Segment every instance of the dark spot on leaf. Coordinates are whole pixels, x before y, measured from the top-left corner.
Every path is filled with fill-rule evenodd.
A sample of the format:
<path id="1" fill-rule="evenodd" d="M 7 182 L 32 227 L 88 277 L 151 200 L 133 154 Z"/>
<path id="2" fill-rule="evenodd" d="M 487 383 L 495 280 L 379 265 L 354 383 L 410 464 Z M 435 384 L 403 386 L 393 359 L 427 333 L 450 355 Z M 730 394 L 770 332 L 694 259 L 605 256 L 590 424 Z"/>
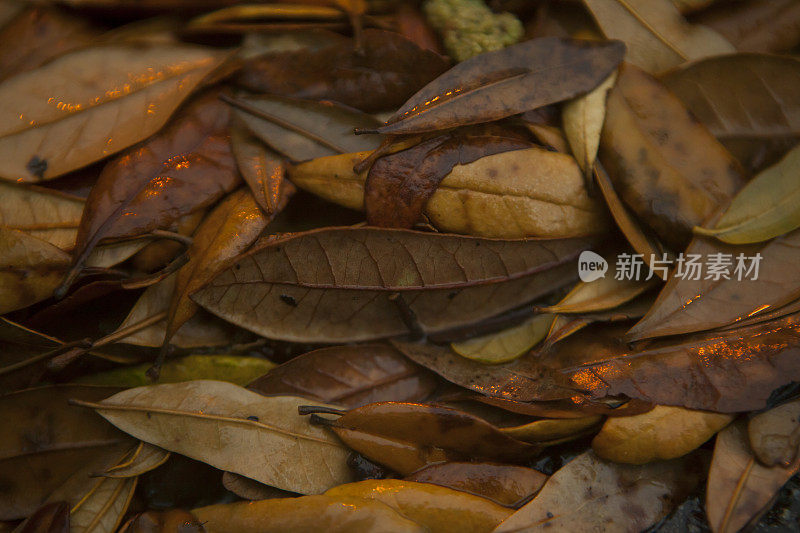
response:
<path id="1" fill-rule="evenodd" d="M 43 178 L 44 172 L 48 169 L 48 164 L 46 160 L 42 159 L 37 156 L 33 156 L 27 163 L 26 167 L 31 174 L 41 179 Z"/>
<path id="2" fill-rule="evenodd" d="M 546 516 L 549 520 L 550 519 L 554 517 L 553 513 L 548 511 L 547 513 L 546 511 Z"/>
<path id="3" fill-rule="evenodd" d="M 247 420 L 255 421 L 258 422 L 259 420 L 259 418 L 258 417 L 254 415 L 251 415 L 247 417 Z"/>
<path id="4" fill-rule="evenodd" d="M 295 298 L 289 295 L 285 295 L 283 293 L 280 297 L 281 301 L 293 307 L 297 307 L 297 302 Z"/>
<path id="5" fill-rule="evenodd" d="M 451 300 L 456 296 L 458 295 L 458 291 L 453 291 L 449 293 L 448 292 L 447 297 L 450 301 Z"/>

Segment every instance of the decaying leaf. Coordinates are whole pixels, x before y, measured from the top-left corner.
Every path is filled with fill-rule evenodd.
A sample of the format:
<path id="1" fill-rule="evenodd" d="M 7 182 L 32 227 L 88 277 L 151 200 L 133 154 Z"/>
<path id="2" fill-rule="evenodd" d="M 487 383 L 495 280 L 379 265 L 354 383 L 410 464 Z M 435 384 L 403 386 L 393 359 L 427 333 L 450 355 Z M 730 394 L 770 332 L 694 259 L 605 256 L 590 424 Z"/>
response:
<path id="1" fill-rule="evenodd" d="M 214 505 L 197 509 L 192 511 L 208 533 L 284 533 L 288 531 L 311 531 L 322 530 L 333 533 L 382 533 L 388 531 L 400 533 L 426 533 L 427 529 L 403 516 L 384 503 L 375 500 L 318 495 L 296 498 L 271 499 L 254 502 L 241 502 Z"/>
<path id="2" fill-rule="evenodd" d="M 569 99 L 592 90 L 616 68 L 624 54 L 624 46 L 617 41 L 594 42 L 555 38 L 543 38 L 524 42 L 499 50 L 482 54 L 460 63 L 424 87 L 412 97 L 377 131 L 383 133 L 416 133 L 497 120 L 546 105 Z"/>
<path id="3" fill-rule="evenodd" d="M 748 434 L 750 446 L 754 454 L 762 464 L 768 467 L 779 465 L 788 468 L 795 462 L 800 444 L 800 407 L 800 401 L 795 400 L 760 413 L 752 417 L 748 424 Z"/>
<path id="4" fill-rule="evenodd" d="M 634 464 L 644 464 L 654 461 L 671 459 L 683 456 L 696 449 L 733 420 L 733 415 L 690 410 L 678 407 L 658 406 L 646 413 L 629 417 L 619 417 L 609 418 L 592 441 L 592 448 L 598 456 L 610 461 Z"/>
<path id="5" fill-rule="evenodd" d="M 226 355 L 191 355 L 169 360 L 160 367 L 159 383 L 175 383 L 187 381 L 208 379 L 228 382 L 243 386 L 275 367 L 274 363 L 264 358 Z M 137 387 L 151 384 L 151 380 L 147 377 L 146 372 L 152 366 L 149 362 L 143 364 L 115 369 L 80 378 L 77 382 L 98 385 L 120 387 Z"/>
<path id="6" fill-rule="evenodd" d="M 717 140 L 685 109 L 680 101 L 653 78 L 632 65 L 625 64 L 621 67 L 617 83 L 609 94 L 606 119 L 601 139 L 600 158 L 622 200 L 666 242 L 681 250 L 691 237 L 691 228 L 704 222 L 719 205 L 726 204 L 743 183 L 743 172 L 738 164 Z"/>
<path id="7" fill-rule="evenodd" d="M 625 42 L 628 48 L 627 60 L 645 70 L 652 73 L 662 72 L 687 60 L 735 52 L 735 47 L 723 37 L 711 29 L 700 25 L 689 24 L 670 0 L 583 0 L 605 35 L 610 38 L 619 39 Z"/>
<path id="8" fill-rule="evenodd" d="M 502 523 L 495 531 L 499 533 L 517 531 L 582 531 L 587 524 L 602 524 L 606 531 L 642 531 L 666 515 L 694 489 L 701 479 L 701 462 L 696 456 L 639 466 L 615 464 L 603 461 L 590 451 L 579 455 L 551 476 L 535 498 Z"/>
<path id="9" fill-rule="evenodd" d="M 800 185 L 795 178 L 800 170 L 800 147 L 796 147 L 785 156 L 780 162 L 757 175 L 739 192 L 712 228 L 694 228 L 695 233 L 713 237 L 730 244 L 746 244 L 766 241 L 789 232 L 800 227 Z"/>
<path id="10" fill-rule="evenodd" d="M 714 454 L 709 474 L 706 496 L 706 511 L 712 530 L 721 533 L 738 531 L 763 510 L 778 491 L 800 468 L 800 462 L 794 461 L 790 467 L 774 466 L 768 469 L 757 462 L 748 445 L 746 426 L 740 421 L 729 426 L 717 436 Z"/>
<path id="11" fill-rule="evenodd" d="M 420 401 L 426 399 L 437 385 L 434 376 L 405 358 L 392 346 L 381 344 L 365 344 L 367 345 L 327 347 L 303 354 L 271 370 L 249 384 L 249 389 L 264 395 L 295 395 L 326 402 L 340 404 L 351 408 L 382 401 Z"/>
<path id="12" fill-rule="evenodd" d="M 402 474 L 407 475 L 427 465 L 441 461 L 474 458 L 517 461 L 534 456 L 540 451 L 538 447 L 518 440 L 504 434 L 499 429 L 482 419 L 462 411 L 441 406 L 395 402 L 383 402 L 366 405 L 346 412 L 336 420 L 318 420 L 332 430 L 348 446 L 371 460 L 389 467 Z"/>
<path id="13" fill-rule="evenodd" d="M 616 70 L 604 81 L 590 92 L 565 104 L 562 111 L 562 121 L 565 135 L 572 152 L 588 181 L 591 181 L 592 171 L 599 147 L 600 138 L 605 118 L 606 104 L 608 93 L 615 84 L 617 75 Z"/>
<path id="14" fill-rule="evenodd" d="M 179 45 L 164 45 L 145 47 L 118 45 L 108 45 L 82 49 L 62 56 L 39 68 L 5 81 L 0 88 L 0 175 L 4 179 L 31 182 L 53 178 L 113 154 L 146 138 L 163 126 L 171 114 L 196 86 L 218 66 L 224 58 L 220 53 L 209 49 Z"/>
<path id="15" fill-rule="evenodd" d="M 306 419 L 297 414 L 297 406 L 307 404 L 309 400 L 288 396 L 264 397 L 232 384 L 218 381 L 200 380 L 135 388 L 117 394 L 100 403 L 85 404 L 94 408 L 106 419 L 137 438 L 164 448 L 283 489 L 301 493 L 319 493 L 333 486 L 349 481 L 351 476 L 346 464 L 347 450 L 323 429 L 309 425 Z"/>
<path id="16" fill-rule="evenodd" d="M 266 240 L 225 269 L 207 286 L 191 295 L 196 302 L 218 315 L 266 337 L 303 342 L 350 342 L 403 334 L 409 329 L 404 320 L 404 304 L 412 311 L 423 331 L 433 332 L 477 322 L 518 306 L 554 288 L 569 265 L 562 264 L 587 245 L 587 240 L 496 241 L 467 237 L 397 230 L 366 228 L 330 228 Z"/>
<path id="17" fill-rule="evenodd" d="M 548 314 L 537 314 L 518 325 L 496 333 L 475 337 L 465 341 L 451 343 L 452 350 L 464 357 L 481 363 L 490 364 L 506 363 L 514 360 L 522 356 L 546 337 L 555 316 Z"/>
<path id="18" fill-rule="evenodd" d="M 423 50 L 397 33 L 368 29 L 363 32 L 362 51 L 357 51 L 352 40 L 343 40 L 328 47 L 312 51 L 282 52 L 262 55 L 249 60 L 237 78 L 239 84 L 255 92 L 317 100 L 332 100 L 368 112 L 394 109 L 427 83 L 446 70 L 448 64 L 443 57 L 429 50 Z"/>
<path id="19" fill-rule="evenodd" d="M 588 196 L 579 167 L 571 156 L 536 147 L 486 156 L 466 165 L 457 165 L 443 178 L 425 206 L 425 214 L 438 229 L 449 232 L 509 239 L 529 237 L 571 237 L 598 233 L 606 227 L 605 215 L 597 201 Z M 358 174 L 353 171 L 353 165 L 364 159 L 368 153 L 356 153 L 317 159 L 290 168 L 289 176 L 297 186 L 346 207 L 363 210 L 366 173 Z M 526 171 L 532 168 L 538 169 L 534 174 Z"/>
<path id="20" fill-rule="evenodd" d="M 391 507 L 404 516 L 432 531 L 444 533 L 478 533 L 490 531 L 511 514 L 511 510 L 483 498 L 437 485 L 404 480 L 385 479 L 383 480 L 368 480 L 339 486 L 328 490 L 325 495 L 337 498 L 361 498 L 379 501 Z"/>
<path id="21" fill-rule="evenodd" d="M 545 483 L 547 476 L 533 469 L 521 466 L 492 463 L 458 462 L 447 462 L 428 466 L 405 477 L 406 480 L 434 484 L 477 495 L 505 506 L 517 506 L 538 492 Z"/>

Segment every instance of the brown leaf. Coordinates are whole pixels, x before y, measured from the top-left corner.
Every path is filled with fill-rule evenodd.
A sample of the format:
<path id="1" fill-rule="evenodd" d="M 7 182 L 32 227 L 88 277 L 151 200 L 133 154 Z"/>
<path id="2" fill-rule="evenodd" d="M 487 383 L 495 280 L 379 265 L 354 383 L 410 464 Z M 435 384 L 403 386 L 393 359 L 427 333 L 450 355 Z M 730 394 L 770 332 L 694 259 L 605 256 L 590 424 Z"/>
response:
<path id="1" fill-rule="evenodd" d="M 15 75 L 38 67 L 49 60 L 70 51 L 89 44 L 96 36 L 97 32 L 84 20 L 51 8 L 37 7 L 28 8 L 6 24 L 0 32 L 0 81 Z"/>
<path id="2" fill-rule="evenodd" d="M 70 507 L 67 501 L 61 501 L 59 502 L 47 503 L 38 508 L 33 514 L 14 531 L 21 533 L 70 533 Z"/>
<path id="3" fill-rule="evenodd" d="M 78 272 L 88 254 L 103 239 L 128 237 L 143 234 L 158 228 L 167 227 L 183 215 L 212 204 L 226 192 L 232 190 L 239 182 L 227 131 L 228 119 L 228 106 L 218 101 L 216 92 L 211 92 L 193 102 L 161 133 L 110 162 L 103 170 L 88 199 L 80 225 L 73 260 L 72 277 Z"/>
<path id="4" fill-rule="evenodd" d="M 800 105 L 800 60 L 793 57 L 762 54 L 738 54 L 711 58 L 688 64 L 661 77 L 661 81 L 678 96 L 690 111 L 748 168 L 758 168 L 770 163 L 800 138 L 800 115 L 796 111 Z"/>
<path id="5" fill-rule="evenodd" d="M 458 130 L 426 140 L 410 148 L 379 158 L 370 168 L 364 187 L 364 203 L 368 223 L 375 226 L 409 228 L 421 220 L 427 204 L 445 177 L 458 165 L 466 165 L 486 156 L 531 147 L 535 144 L 511 131 L 472 128 Z"/>
<path id="6" fill-rule="evenodd" d="M 721 2 L 707 11 L 699 14 L 698 21 L 712 28 L 724 36 L 742 52 L 770 52 L 774 53 L 790 51 L 800 43 L 800 6 L 792 0 L 747 0 L 739 2 Z"/>
<path id="7" fill-rule="evenodd" d="M 74 246 L 79 223 L 85 204 L 82 198 L 46 188 L 11 182 L 0 182 L 0 194 L 3 200 L 0 204 L 0 226 L 25 232 L 66 251 Z"/>
<path id="8" fill-rule="evenodd" d="M 219 316 L 267 337 L 302 342 L 347 342 L 373 339 L 405 333 L 409 310 L 415 314 L 419 325 L 426 332 L 443 331 L 456 326 L 474 323 L 519 306 L 555 288 L 567 273 L 575 272 L 572 264 L 565 264 L 589 243 L 585 240 L 498 241 L 449 235 L 373 228 L 329 228 L 266 240 L 222 272 L 208 285 L 191 296 L 196 302 Z"/>
<path id="9" fill-rule="evenodd" d="M 459 410 L 431 405 L 395 402 L 380 402 L 366 405 L 346 412 L 336 420 L 319 419 L 319 422 L 330 428 L 347 446 L 373 461 L 386 466 L 402 474 L 407 475 L 429 464 L 450 460 L 472 458 L 517 461 L 538 455 L 540 448 L 505 435 L 496 427 L 482 419 Z"/>
<path id="10" fill-rule="evenodd" d="M 571 98 L 590 91 L 600 83 L 617 67 L 624 55 L 624 45 L 616 41 L 594 42 L 555 38 L 544 38 L 524 42 L 497 51 L 485 53 L 460 63 L 427 85 L 407 101 L 384 126 L 376 130 L 382 133 L 416 133 L 492 121 Z"/>
<path id="11" fill-rule="evenodd" d="M 303 51 L 268 54 L 254 58 L 247 62 L 242 72 L 236 79 L 239 84 L 255 92 L 318 100 L 329 99 L 368 112 L 390 110 L 399 106 L 416 91 L 447 69 L 447 60 L 432 51 L 422 49 L 397 33 L 368 29 L 363 32 L 363 53 L 357 52 L 352 41 L 348 40 L 316 51 Z"/>
<path id="12" fill-rule="evenodd" d="M 621 198 L 640 218 L 649 224 L 664 241 L 680 249 L 689 241 L 692 227 L 702 224 L 714 211 L 717 206 L 727 202 L 743 184 L 743 172 L 737 162 L 711 134 L 691 116 L 679 100 L 654 79 L 636 67 L 625 65 L 621 69 L 617 84 L 609 94 L 606 119 L 601 139 L 600 158 Z"/>
<path id="13" fill-rule="evenodd" d="M 88 475 L 103 469 L 108 465 L 100 465 L 111 457 L 116 461 L 134 442 L 90 411 L 67 404 L 68 399 L 98 400 L 119 391 L 115 388 L 80 385 L 61 385 L 27 390 L 0 396 L 0 404 L 8 429 L 0 433 L 0 520 L 10 520 L 29 516 L 56 489 L 72 477 L 88 487 L 95 483 Z"/>
<path id="14" fill-rule="evenodd" d="M 730 279 L 721 278 L 716 280 L 704 273 L 694 280 L 692 275 L 678 276 L 676 271 L 662 290 L 649 312 L 629 332 L 630 338 L 637 339 L 673 335 L 706 330 L 737 323 L 777 309 L 800 297 L 800 272 L 794 266 L 800 258 L 800 229 L 764 243 L 742 246 L 729 245 L 712 238 L 699 237 L 693 240 L 684 253 L 685 258 L 692 254 L 700 254 L 705 262 L 713 254 L 731 254 L 732 260 Z M 739 253 L 748 258 L 761 254 L 757 279 L 745 275 L 740 281 L 734 271 Z M 684 275 L 690 267 L 684 265 Z M 745 267 L 749 266 L 750 261 L 744 261 Z"/>
<path id="15" fill-rule="evenodd" d="M 483 497 L 505 506 L 516 507 L 538 492 L 548 477 L 537 470 L 521 466 L 492 463 L 448 462 L 428 466 L 403 478 L 412 481 L 436 484 Z"/>
<path id="16" fill-rule="evenodd" d="M 265 374 L 248 385 L 249 389 L 264 395 L 296 395 L 352 408 L 375 402 L 388 401 L 420 401 L 426 399 L 437 385 L 433 375 L 409 361 L 389 345 L 374 344 L 370 345 L 342 346 L 323 348 L 296 357 Z"/>
<path id="17" fill-rule="evenodd" d="M 798 446 L 800 446 L 800 400 L 795 400 L 753 416 L 748 423 L 748 432 L 749 442 L 753 452 L 760 462 L 768 467 L 780 465 L 788 469 L 798 456 Z"/>
<path id="18" fill-rule="evenodd" d="M 789 468 L 778 466 L 767 468 L 757 463 L 747 443 L 747 434 L 745 424 L 741 421 L 731 425 L 718 434 L 709 475 L 706 497 L 706 512 L 712 529 L 715 533 L 738 532 L 754 517 L 768 505 L 779 490 L 800 468 L 800 462 L 795 460 Z"/>
<path id="19" fill-rule="evenodd" d="M 723 332 L 685 337 L 672 342 L 657 343 L 640 351 L 621 350 L 603 360 L 559 369 L 562 373 L 570 376 L 574 386 L 591 391 L 595 397 L 621 394 L 663 405 L 672 405 L 721 412 L 738 412 L 762 409 L 773 390 L 800 377 L 798 342 L 800 335 L 800 315 L 794 314 L 773 321 Z"/>
<path id="20" fill-rule="evenodd" d="M 222 477 L 222 484 L 228 491 L 232 492 L 241 498 L 249 500 L 260 500 L 293 497 L 298 496 L 298 494 L 267 485 L 241 475 L 230 472 L 225 472 Z"/>
<path id="21" fill-rule="evenodd" d="M 118 531 L 121 533 L 206 533 L 203 525 L 189 512 L 177 509 L 161 512 L 149 511 L 134 516 Z"/>
<path id="22" fill-rule="evenodd" d="M 0 318 L 0 343 L 4 347 L 0 352 L 0 389 L 6 393 L 32 386 L 44 371 L 46 362 L 49 358 L 47 354 L 53 354 L 62 345 L 61 341 L 28 328 L 4 318 Z"/>

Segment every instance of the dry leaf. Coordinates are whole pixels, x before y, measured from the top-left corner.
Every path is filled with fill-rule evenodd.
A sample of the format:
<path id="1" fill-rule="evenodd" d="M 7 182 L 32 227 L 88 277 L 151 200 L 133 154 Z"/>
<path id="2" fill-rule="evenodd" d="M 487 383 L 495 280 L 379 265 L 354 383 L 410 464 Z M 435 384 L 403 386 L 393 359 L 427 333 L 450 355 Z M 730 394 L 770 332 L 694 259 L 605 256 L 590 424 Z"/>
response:
<path id="1" fill-rule="evenodd" d="M 655 275 L 650 281 L 630 280 L 619 280 L 608 275 L 590 282 L 580 282 L 561 300 L 554 305 L 537 308 L 539 311 L 547 313 L 564 313 L 573 314 L 605 311 L 616 308 L 636 298 L 649 289 L 657 285 L 659 280 Z"/>
<path id="2" fill-rule="evenodd" d="M 566 103 L 563 107 L 562 118 L 564 133 L 573 155 L 587 178 L 587 182 L 591 181 L 592 171 L 599 147 L 600 137 L 605 119 L 606 103 L 608 93 L 616 82 L 617 75 L 616 70 L 604 81 L 590 92 Z"/>
<path id="3" fill-rule="evenodd" d="M 749 442 L 753 452 L 760 462 L 768 467 L 779 465 L 788 468 L 795 462 L 800 444 L 800 401 L 795 400 L 755 415 L 750 420 L 748 424 L 748 432 Z"/>
<path id="4" fill-rule="evenodd" d="M 720 2 L 704 13 L 699 14 L 699 21 L 712 28 L 725 37 L 741 51 L 750 52 L 786 52 L 796 47 L 800 40 L 800 6 L 794 0 L 748 0 L 740 2 Z"/>
<path id="5" fill-rule="evenodd" d="M 3 200 L 0 204 L 0 226 L 25 232 L 64 250 L 69 250 L 74 246 L 77 230 L 84 207 L 84 200 L 79 197 L 46 188 L 8 182 L 0 182 L 0 194 Z"/>
<path id="6" fill-rule="evenodd" d="M 465 341 L 451 343 L 452 350 L 464 357 L 485 364 L 507 363 L 520 357 L 526 353 L 545 338 L 555 316 L 548 314 L 535 315 L 518 325 L 496 333 L 472 338 Z"/>
<path id="7" fill-rule="evenodd" d="M 130 478 L 135 477 L 150 471 L 160 466 L 166 462 L 170 456 L 170 452 L 163 449 L 141 441 L 130 454 L 124 458 L 124 460 L 102 472 L 102 476 L 110 478 Z"/>

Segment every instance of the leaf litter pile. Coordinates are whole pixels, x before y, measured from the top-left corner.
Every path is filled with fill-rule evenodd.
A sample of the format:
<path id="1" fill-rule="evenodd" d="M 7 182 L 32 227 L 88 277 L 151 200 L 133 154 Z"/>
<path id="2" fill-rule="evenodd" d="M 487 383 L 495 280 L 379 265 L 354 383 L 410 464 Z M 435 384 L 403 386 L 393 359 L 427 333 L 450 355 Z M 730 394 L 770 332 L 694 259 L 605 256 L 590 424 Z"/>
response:
<path id="1" fill-rule="evenodd" d="M 0 1 L 0 532 L 501 532 L 524 531 L 782 532 L 800 530 L 800 62 L 800 4 L 795 0 L 303 0 L 246 5 L 222 0 L 66 0 L 52 4 Z"/>

